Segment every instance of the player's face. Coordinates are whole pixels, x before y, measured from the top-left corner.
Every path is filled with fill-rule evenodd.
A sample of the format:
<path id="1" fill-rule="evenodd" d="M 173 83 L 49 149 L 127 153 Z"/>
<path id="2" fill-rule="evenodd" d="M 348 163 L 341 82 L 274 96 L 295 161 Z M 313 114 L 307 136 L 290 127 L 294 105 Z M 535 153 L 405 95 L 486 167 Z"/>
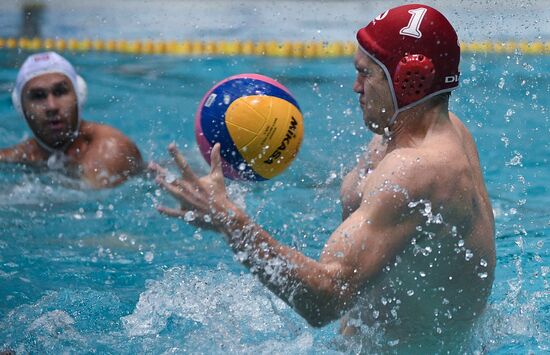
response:
<path id="1" fill-rule="evenodd" d="M 353 90 L 359 94 L 359 100 L 363 113 L 364 122 L 370 130 L 378 134 L 382 134 L 394 112 L 392 97 L 388 81 L 381 67 L 368 56 L 360 50 L 357 50 L 354 62 L 357 72 L 356 79 L 353 86 Z"/>
<path id="2" fill-rule="evenodd" d="M 62 147 L 73 138 L 73 132 L 77 129 L 78 117 L 77 97 L 71 81 L 65 75 L 57 73 L 49 73 L 37 77 L 30 80 L 24 87 L 22 95 L 22 106 L 27 121 L 34 134 L 49 146 L 57 148 Z"/>

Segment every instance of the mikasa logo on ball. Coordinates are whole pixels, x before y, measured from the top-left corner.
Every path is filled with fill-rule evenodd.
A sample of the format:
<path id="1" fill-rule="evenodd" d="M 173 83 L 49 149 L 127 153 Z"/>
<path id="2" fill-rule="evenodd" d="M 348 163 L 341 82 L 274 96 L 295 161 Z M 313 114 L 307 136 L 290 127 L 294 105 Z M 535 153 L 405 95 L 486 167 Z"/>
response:
<path id="1" fill-rule="evenodd" d="M 271 154 L 267 160 L 264 160 L 264 163 L 268 164 L 272 164 L 274 160 L 280 157 L 282 153 L 287 147 L 291 140 L 291 139 L 296 138 L 296 133 L 298 122 L 293 115 L 291 118 L 290 125 L 285 136 L 282 141 L 280 146 Z"/>

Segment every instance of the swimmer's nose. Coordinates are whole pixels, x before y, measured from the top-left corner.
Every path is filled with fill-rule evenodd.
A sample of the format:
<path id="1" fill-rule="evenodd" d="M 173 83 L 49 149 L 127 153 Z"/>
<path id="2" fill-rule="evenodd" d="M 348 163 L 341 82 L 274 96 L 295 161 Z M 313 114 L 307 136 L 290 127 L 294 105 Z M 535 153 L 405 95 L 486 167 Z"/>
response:
<path id="1" fill-rule="evenodd" d="M 49 115 L 54 115 L 58 113 L 59 111 L 59 104 L 57 99 L 54 95 L 50 94 L 48 94 L 45 104 L 46 104 L 46 113 Z"/>
<path id="2" fill-rule="evenodd" d="M 58 101 L 56 97 L 53 94 L 49 93 L 46 100 L 46 107 L 49 109 L 57 109 L 58 107 Z"/>
<path id="3" fill-rule="evenodd" d="M 358 74 L 355 80 L 352 88 L 354 92 L 361 94 L 362 94 L 364 90 L 363 89 L 363 83 Z"/>

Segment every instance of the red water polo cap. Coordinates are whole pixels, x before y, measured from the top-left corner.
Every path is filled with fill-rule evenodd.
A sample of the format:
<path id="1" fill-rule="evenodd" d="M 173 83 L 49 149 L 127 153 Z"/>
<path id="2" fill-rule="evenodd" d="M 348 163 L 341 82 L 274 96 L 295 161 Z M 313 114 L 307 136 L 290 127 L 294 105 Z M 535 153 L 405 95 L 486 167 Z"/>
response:
<path id="1" fill-rule="evenodd" d="M 459 85 L 459 74 L 460 48 L 456 32 L 448 20 L 438 11 L 432 7 L 420 4 L 409 4 L 388 10 L 377 17 L 365 27 L 360 29 L 356 35 L 361 49 L 382 67 L 391 85 L 396 114 L 440 93 L 451 91 Z"/>

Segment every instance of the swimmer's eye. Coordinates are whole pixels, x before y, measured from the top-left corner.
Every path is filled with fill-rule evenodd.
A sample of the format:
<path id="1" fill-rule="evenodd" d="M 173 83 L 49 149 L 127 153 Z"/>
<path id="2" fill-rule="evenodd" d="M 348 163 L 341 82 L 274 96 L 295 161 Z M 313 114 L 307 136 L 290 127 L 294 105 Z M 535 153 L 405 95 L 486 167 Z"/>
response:
<path id="1" fill-rule="evenodd" d="M 63 83 L 58 85 L 57 85 L 53 87 L 52 93 L 54 96 L 59 97 L 68 94 L 69 90 L 67 84 Z"/>
<path id="2" fill-rule="evenodd" d="M 38 101 L 46 99 L 48 94 L 46 90 L 42 90 L 41 89 L 37 90 L 31 90 L 28 95 L 29 100 L 34 101 Z"/>
<path id="3" fill-rule="evenodd" d="M 370 76 L 371 72 L 367 69 L 362 69 L 356 68 L 356 71 L 359 76 L 366 77 Z"/>

